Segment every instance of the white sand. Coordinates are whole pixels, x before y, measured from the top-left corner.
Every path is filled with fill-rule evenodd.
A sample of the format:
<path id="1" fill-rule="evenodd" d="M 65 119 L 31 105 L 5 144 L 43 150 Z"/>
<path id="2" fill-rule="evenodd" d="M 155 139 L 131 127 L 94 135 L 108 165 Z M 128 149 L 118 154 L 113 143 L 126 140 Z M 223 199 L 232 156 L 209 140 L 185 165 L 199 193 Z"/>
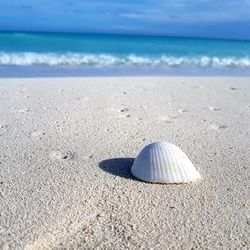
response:
<path id="1" fill-rule="evenodd" d="M 248 249 L 250 242 L 249 198 L 250 190 L 249 180 L 250 152 L 250 78 L 133 78 L 94 78 L 0 79 L 0 86 L 0 249 L 71 249 L 75 248 L 106 249 Z M 179 146 L 190 158 L 203 177 L 201 182 L 190 185 L 162 185 L 145 183 L 134 179 L 130 173 L 130 167 L 139 150 L 147 144 L 160 139 L 172 142 Z"/>

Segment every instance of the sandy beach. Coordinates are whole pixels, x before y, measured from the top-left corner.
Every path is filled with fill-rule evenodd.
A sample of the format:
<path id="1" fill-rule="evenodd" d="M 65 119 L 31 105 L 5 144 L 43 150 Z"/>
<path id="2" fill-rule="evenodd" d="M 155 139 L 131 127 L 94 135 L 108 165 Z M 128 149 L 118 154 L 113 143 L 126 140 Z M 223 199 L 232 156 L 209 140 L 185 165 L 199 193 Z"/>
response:
<path id="1" fill-rule="evenodd" d="M 197 77 L 93 77 L 91 78 L 30 78 L 0 79 L 0 249 L 249 249 L 250 243 L 249 196 L 250 192 L 250 137 L 250 78 Z M 178 185 L 163 185 L 146 183 L 135 179 L 129 172 L 134 159 L 142 148 L 149 143 L 162 140 L 174 143 L 186 153 L 202 176 L 202 180 L 198 183 Z"/>

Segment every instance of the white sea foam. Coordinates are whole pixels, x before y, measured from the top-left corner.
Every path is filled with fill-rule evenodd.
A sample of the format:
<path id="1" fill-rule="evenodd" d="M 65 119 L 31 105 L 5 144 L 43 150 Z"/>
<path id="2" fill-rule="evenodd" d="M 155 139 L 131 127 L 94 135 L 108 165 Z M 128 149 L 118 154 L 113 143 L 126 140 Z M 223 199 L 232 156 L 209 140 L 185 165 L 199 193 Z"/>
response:
<path id="1" fill-rule="evenodd" d="M 193 66 L 205 68 L 237 68 L 250 69 L 250 57 L 243 57 L 239 58 L 233 57 L 210 57 L 206 56 L 192 57 L 177 57 L 169 56 L 151 57 L 132 55 L 121 57 L 110 55 L 102 54 L 96 55 L 92 54 L 70 53 L 61 54 L 49 53 L 36 53 L 32 52 L 18 53 L 12 53 L 0 52 L 0 65 L 18 65 L 22 66 L 41 65 L 47 65 L 51 66 L 64 65 L 81 66 L 79 65 L 88 66 L 100 67 L 117 66 L 124 66 L 122 65 L 131 66 L 135 65 L 138 66 L 167 67 L 182 67 Z"/>

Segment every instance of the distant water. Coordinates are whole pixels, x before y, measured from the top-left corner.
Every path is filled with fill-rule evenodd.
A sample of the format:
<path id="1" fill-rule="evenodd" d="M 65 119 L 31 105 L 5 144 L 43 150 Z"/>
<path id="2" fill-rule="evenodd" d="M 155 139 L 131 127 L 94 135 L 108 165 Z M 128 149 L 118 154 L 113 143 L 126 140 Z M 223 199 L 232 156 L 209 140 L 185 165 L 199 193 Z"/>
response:
<path id="1" fill-rule="evenodd" d="M 18 33 L 2 32 L 0 35 L 0 75 L 10 75 L 20 71 L 31 72 L 62 72 L 82 74 L 89 72 L 110 72 L 110 74 L 118 72 L 123 72 L 135 74 L 137 72 L 153 74 L 171 74 L 171 72 L 176 72 L 173 74 L 183 74 L 187 73 L 196 74 L 206 74 L 207 71 L 210 74 L 229 74 L 250 75 L 250 41 L 221 40 L 182 38 L 174 38 L 150 36 L 108 35 L 94 35 L 80 34 L 58 33 Z"/>

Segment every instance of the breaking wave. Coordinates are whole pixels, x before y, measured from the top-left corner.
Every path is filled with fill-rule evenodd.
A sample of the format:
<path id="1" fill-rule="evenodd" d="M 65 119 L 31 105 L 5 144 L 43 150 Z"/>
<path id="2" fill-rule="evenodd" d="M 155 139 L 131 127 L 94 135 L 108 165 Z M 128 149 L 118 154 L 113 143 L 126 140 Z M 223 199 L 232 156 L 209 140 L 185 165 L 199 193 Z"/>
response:
<path id="1" fill-rule="evenodd" d="M 40 65 L 57 66 L 61 65 L 82 66 L 107 67 L 122 66 L 127 66 L 172 67 L 188 67 L 192 66 L 204 68 L 216 68 L 220 69 L 227 68 L 250 69 L 250 57 L 217 57 L 202 56 L 188 57 L 181 57 L 167 56 L 163 55 L 159 57 L 152 57 L 132 55 L 122 56 L 117 56 L 105 54 L 101 54 L 97 55 L 93 54 L 73 53 L 67 53 L 63 54 L 55 53 L 38 53 L 32 52 L 12 53 L 0 52 L 0 65 L 8 65 L 23 66 Z"/>

